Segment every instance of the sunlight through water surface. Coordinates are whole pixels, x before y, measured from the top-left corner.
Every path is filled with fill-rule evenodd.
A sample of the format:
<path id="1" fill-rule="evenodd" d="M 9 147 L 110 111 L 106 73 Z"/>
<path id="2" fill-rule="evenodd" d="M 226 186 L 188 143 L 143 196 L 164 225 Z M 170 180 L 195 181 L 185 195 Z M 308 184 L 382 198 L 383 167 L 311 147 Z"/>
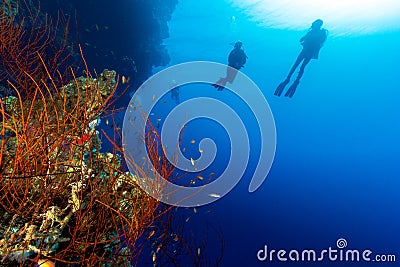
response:
<path id="1" fill-rule="evenodd" d="M 227 0 L 237 7 L 242 10 L 252 19 L 262 26 L 280 29 L 293 29 L 295 30 L 304 29 L 305 25 L 309 26 L 314 19 L 321 18 L 325 22 L 324 27 L 328 28 L 331 34 L 338 35 L 353 35 L 374 33 L 386 31 L 391 31 L 400 29 L 400 2 L 397 0 L 278 0 Z"/>

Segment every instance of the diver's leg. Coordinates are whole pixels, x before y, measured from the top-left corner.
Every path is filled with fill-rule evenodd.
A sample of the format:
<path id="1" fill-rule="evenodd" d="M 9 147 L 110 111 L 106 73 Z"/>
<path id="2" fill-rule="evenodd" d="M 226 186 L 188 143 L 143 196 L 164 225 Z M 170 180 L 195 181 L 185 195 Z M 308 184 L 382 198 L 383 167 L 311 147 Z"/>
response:
<path id="1" fill-rule="evenodd" d="M 240 68 L 228 67 L 227 69 L 226 78 L 227 82 L 231 83 L 232 84 Z"/>
<path id="2" fill-rule="evenodd" d="M 304 51 L 302 51 L 298 56 L 287 77 L 284 81 L 279 84 L 274 93 L 274 95 L 279 96 L 281 95 L 283 91 L 286 86 L 290 81 L 290 79 L 293 74 L 303 59 L 304 61 Z M 285 97 L 287 94 L 286 92 L 286 94 Z"/>
<path id="3" fill-rule="evenodd" d="M 304 73 L 305 68 L 310 61 L 311 59 L 311 57 L 306 57 L 303 62 L 301 66 L 297 77 L 293 84 L 292 84 L 286 93 L 285 96 L 292 98 L 294 94 Z"/>
<path id="4" fill-rule="evenodd" d="M 301 62 L 301 61 L 305 59 L 303 50 L 298 56 L 289 73 L 287 77 L 287 78 L 289 81 L 291 77 Z"/>
<path id="5" fill-rule="evenodd" d="M 223 78 L 222 76 L 218 81 L 211 85 L 214 87 L 218 89 L 218 90 L 222 90 L 226 85 L 227 81 L 227 78 L 225 77 Z"/>
<path id="6" fill-rule="evenodd" d="M 311 59 L 311 57 L 306 57 L 303 62 L 300 68 L 298 75 L 296 79 L 297 81 L 301 81 L 300 80 L 302 77 L 304 73 L 305 68 L 310 61 Z"/>

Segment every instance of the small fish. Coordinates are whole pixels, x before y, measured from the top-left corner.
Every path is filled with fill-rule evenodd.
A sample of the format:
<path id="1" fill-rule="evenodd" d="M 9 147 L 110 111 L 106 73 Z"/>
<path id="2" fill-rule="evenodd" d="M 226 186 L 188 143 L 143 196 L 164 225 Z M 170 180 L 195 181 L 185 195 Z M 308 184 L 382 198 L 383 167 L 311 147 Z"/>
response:
<path id="1" fill-rule="evenodd" d="M 152 237 L 154 235 L 155 231 L 154 229 L 153 232 L 152 230 L 148 236 L 148 239 Z"/>
<path id="2" fill-rule="evenodd" d="M 161 121 L 161 118 L 158 118 L 155 120 L 160 121 Z"/>
<path id="3" fill-rule="evenodd" d="M 202 176 L 198 176 L 197 178 L 202 181 L 204 178 Z"/>
<path id="4" fill-rule="evenodd" d="M 197 250 L 197 254 L 200 255 L 201 251 L 201 249 L 199 247 Z"/>
<path id="5" fill-rule="evenodd" d="M 177 236 L 173 239 L 176 243 L 179 239 L 178 236 Z"/>
<path id="6" fill-rule="evenodd" d="M 198 150 L 200 151 L 198 152 L 203 153 L 203 150 L 201 149 Z"/>
<path id="7" fill-rule="evenodd" d="M 104 29 L 107 30 L 109 29 L 109 26 L 104 26 Z"/>
<path id="8" fill-rule="evenodd" d="M 195 163 L 195 162 L 193 158 L 190 158 L 191 163 L 194 167 Z"/>
<path id="9" fill-rule="evenodd" d="M 96 24 L 95 23 L 96 30 L 99 31 L 99 26 Z"/>
<path id="10" fill-rule="evenodd" d="M 137 73 L 138 72 L 136 64 L 134 60 L 132 60 L 132 67 L 134 72 Z"/>
<path id="11" fill-rule="evenodd" d="M 113 55 L 114 56 L 115 55 L 114 51 L 111 50 L 110 52 L 112 56 Z"/>
<path id="12" fill-rule="evenodd" d="M 106 125 L 109 125 L 109 121 L 110 120 L 106 119 Z"/>
<path id="13" fill-rule="evenodd" d="M 127 82 L 127 80 L 125 76 L 122 76 L 122 84 L 128 83 Z"/>
<path id="14" fill-rule="evenodd" d="M 54 262 L 47 259 L 39 259 L 37 263 L 39 265 L 37 266 L 46 267 L 55 267 L 55 263 Z"/>
<path id="15" fill-rule="evenodd" d="M 190 142 L 191 144 L 195 144 L 195 140 L 193 138 Z"/>
<path id="16" fill-rule="evenodd" d="M 190 218 L 189 216 L 185 221 L 185 222 L 189 222 Z"/>
<path id="17" fill-rule="evenodd" d="M 195 208 L 193 208 L 194 213 L 196 214 L 197 213 L 197 209 Z"/>
<path id="18" fill-rule="evenodd" d="M 221 196 L 219 194 L 211 193 L 208 195 L 211 197 L 218 198 Z"/>
<path id="19" fill-rule="evenodd" d="M 183 148 L 182 151 L 184 154 L 186 152 L 186 148 Z"/>
<path id="20" fill-rule="evenodd" d="M 90 32 L 90 31 L 87 27 L 85 30 L 86 32 Z"/>
<path id="21" fill-rule="evenodd" d="M 91 44 L 87 42 L 85 42 L 86 47 L 87 46 L 91 46 Z"/>
<path id="22" fill-rule="evenodd" d="M 152 99 L 153 101 L 154 102 L 156 98 L 156 95 L 153 95 Z"/>
<path id="23" fill-rule="evenodd" d="M 153 262 L 157 261 L 156 260 L 156 253 L 153 253 L 152 258 Z"/>

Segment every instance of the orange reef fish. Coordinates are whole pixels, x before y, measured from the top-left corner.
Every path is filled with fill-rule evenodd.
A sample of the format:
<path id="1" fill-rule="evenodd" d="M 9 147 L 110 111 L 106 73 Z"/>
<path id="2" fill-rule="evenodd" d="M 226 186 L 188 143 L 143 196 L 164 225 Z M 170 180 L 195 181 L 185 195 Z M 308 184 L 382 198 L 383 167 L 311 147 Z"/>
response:
<path id="1" fill-rule="evenodd" d="M 152 230 L 148 236 L 148 239 L 152 237 L 154 235 L 155 231 L 154 229 L 153 232 Z"/>
<path id="2" fill-rule="evenodd" d="M 43 267 L 55 267 L 55 263 L 47 259 L 39 259 L 37 263 L 38 266 Z"/>

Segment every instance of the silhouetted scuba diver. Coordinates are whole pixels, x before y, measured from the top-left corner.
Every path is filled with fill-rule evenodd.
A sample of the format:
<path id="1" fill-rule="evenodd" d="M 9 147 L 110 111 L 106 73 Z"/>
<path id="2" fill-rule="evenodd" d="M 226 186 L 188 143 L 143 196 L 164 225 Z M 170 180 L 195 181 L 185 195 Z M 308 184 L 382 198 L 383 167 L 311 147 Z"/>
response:
<path id="1" fill-rule="evenodd" d="M 215 83 L 212 86 L 216 87 L 219 90 L 223 90 L 227 82 L 232 83 L 233 83 L 239 69 L 240 70 L 244 65 L 248 57 L 247 56 L 242 48 L 243 43 L 239 41 L 235 43 L 234 48 L 230 53 L 228 59 L 228 65 L 229 67 L 227 68 L 226 77 L 222 77 Z"/>
<path id="2" fill-rule="evenodd" d="M 313 22 L 310 30 L 305 36 L 300 39 L 300 43 L 304 47 L 298 56 L 287 77 L 276 89 L 274 95 L 279 96 L 281 95 L 285 87 L 290 81 L 291 77 L 301 62 L 303 62 L 301 66 L 297 77 L 293 84 L 289 88 L 285 95 L 286 96 L 291 98 L 294 94 L 299 83 L 304 73 L 305 68 L 311 59 L 318 59 L 319 52 L 327 38 L 327 30 L 322 28 L 323 20 L 318 19 Z"/>

